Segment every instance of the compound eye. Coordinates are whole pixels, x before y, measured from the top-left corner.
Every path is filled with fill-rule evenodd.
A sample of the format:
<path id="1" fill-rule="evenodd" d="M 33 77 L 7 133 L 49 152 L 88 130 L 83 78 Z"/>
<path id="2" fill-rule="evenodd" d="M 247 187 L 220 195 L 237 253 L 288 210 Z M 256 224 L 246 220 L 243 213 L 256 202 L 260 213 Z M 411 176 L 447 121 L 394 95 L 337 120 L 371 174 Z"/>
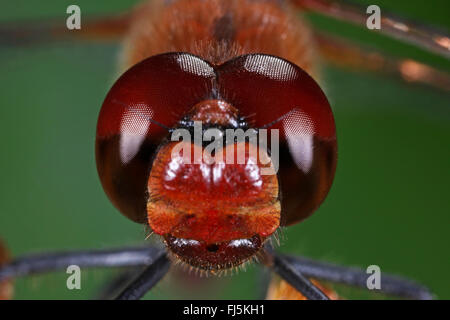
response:
<path id="1" fill-rule="evenodd" d="M 113 86 L 105 99 L 100 112 L 97 125 L 96 146 L 96 159 L 98 172 L 104 189 L 110 200 L 125 216 L 138 223 L 146 223 L 146 193 L 148 176 L 151 168 L 154 151 L 168 133 L 167 128 L 173 127 L 192 106 L 201 101 L 210 93 L 212 80 L 215 76 L 213 67 L 203 60 L 190 54 L 180 53 L 170 53 L 151 57 L 137 64 L 122 75 Z"/>
<path id="2" fill-rule="evenodd" d="M 241 116 L 245 118 L 251 127 L 259 128 L 278 129 L 280 138 L 279 149 L 279 176 L 282 201 L 281 218 L 281 224 L 286 225 L 295 224 L 312 214 L 324 200 L 330 188 L 334 178 L 337 156 L 337 149 L 334 117 L 329 104 L 325 95 L 319 86 L 309 75 L 296 65 L 277 57 L 259 54 L 251 54 L 236 58 L 222 65 L 217 71 L 221 97 L 238 109 Z M 272 151 L 272 158 L 276 155 Z"/>

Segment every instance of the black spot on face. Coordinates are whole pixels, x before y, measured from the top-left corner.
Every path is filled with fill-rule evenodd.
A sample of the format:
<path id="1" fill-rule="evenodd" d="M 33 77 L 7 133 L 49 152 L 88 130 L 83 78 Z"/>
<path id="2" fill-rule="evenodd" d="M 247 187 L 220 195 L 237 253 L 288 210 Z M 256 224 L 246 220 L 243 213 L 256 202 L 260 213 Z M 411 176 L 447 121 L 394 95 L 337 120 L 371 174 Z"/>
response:
<path id="1" fill-rule="evenodd" d="M 227 12 L 221 17 L 216 20 L 214 24 L 213 35 L 217 40 L 222 41 L 229 41 L 233 40 L 235 33 L 235 29 L 233 23 L 233 18 L 231 13 Z"/>

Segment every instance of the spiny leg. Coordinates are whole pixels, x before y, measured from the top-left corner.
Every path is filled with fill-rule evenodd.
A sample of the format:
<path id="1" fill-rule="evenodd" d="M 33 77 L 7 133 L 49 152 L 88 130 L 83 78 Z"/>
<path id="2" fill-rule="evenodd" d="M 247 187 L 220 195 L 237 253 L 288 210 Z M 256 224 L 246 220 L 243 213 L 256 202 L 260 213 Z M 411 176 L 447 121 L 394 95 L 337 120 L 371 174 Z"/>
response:
<path id="1" fill-rule="evenodd" d="M 144 269 L 141 274 L 138 275 L 136 279 L 132 282 L 117 296 L 116 300 L 138 300 L 148 292 L 153 286 L 159 282 L 168 271 L 170 266 L 170 261 L 167 256 L 166 252 L 160 252 L 160 253 L 153 262 Z"/>
<path id="2" fill-rule="evenodd" d="M 280 255 L 281 259 L 288 264 L 299 273 L 303 274 L 307 277 L 345 284 L 366 289 L 367 289 L 367 283 L 368 275 L 365 270 L 356 268 L 339 266 L 306 258 L 287 255 Z M 381 276 L 381 289 L 376 291 L 381 293 L 413 299 L 426 300 L 432 299 L 432 294 L 426 287 L 419 285 L 409 280 L 400 277 L 382 273 Z"/>
<path id="3" fill-rule="evenodd" d="M 266 246 L 264 260 L 266 265 L 270 268 L 293 287 L 305 296 L 309 300 L 329 300 L 328 296 L 324 293 L 306 277 L 302 273 L 302 272 L 295 268 L 291 261 L 287 260 L 285 256 L 275 253 L 270 247 Z"/>
<path id="4" fill-rule="evenodd" d="M 380 23 L 381 28 L 379 31 L 389 36 L 415 45 L 445 57 L 450 58 L 450 36 L 441 31 L 426 25 L 421 24 L 392 14 L 382 9 Z M 292 0 L 292 3 L 305 10 L 308 10 L 340 20 L 356 24 L 365 27 L 368 16 L 366 12 L 367 7 L 347 1 L 327 0 Z"/>
<path id="5" fill-rule="evenodd" d="M 161 253 L 162 249 L 151 247 L 139 247 L 137 248 L 127 248 L 108 250 L 89 251 L 67 252 L 38 254 L 20 257 L 0 267 L 0 280 L 40 273 L 50 272 L 67 268 L 70 265 L 76 265 L 80 267 L 107 267 L 140 266 L 150 265 Z"/>

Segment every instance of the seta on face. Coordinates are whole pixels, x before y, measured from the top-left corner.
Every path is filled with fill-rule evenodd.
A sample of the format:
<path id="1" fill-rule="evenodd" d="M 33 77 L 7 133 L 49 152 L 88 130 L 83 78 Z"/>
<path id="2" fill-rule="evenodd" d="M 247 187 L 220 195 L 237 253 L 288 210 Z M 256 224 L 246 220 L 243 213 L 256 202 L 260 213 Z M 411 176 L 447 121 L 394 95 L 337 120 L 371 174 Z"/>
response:
<path id="1" fill-rule="evenodd" d="M 160 235 L 173 257 L 195 268 L 213 272 L 238 266 L 258 256 L 264 244 L 280 226 L 298 223 L 314 212 L 327 195 L 333 179 L 336 163 L 336 140 L 334 120 L 328 101 L 317 83 L 299 67 L 278 57 L 256 54 L 243 55 L 216 66 L 196 56 L 184 53 L 170 53 L 151 57 L 137 64 L 120 77 L 109 92 L 101 109 L 97 126 L 96 149 L 97 168 L 104 190 L 114 205 L 126 216 L 135 222 L 148 224 L 154 233 Z M 248 139 L 226 139 L 228 130 L 261 129 L 279 132 L 279 142 L 275 154 L 270 133 L 265 147 Z M 198 123 L 202 123 L 200 139 L 172 139 L 170 134 L 183 132 L 195 137 Z M 212 141 L 221 143 L 207 153 L 216 160 L 204 156 Z M 216 133 L 214 139 L 204 137 L 207 131 Z"/>

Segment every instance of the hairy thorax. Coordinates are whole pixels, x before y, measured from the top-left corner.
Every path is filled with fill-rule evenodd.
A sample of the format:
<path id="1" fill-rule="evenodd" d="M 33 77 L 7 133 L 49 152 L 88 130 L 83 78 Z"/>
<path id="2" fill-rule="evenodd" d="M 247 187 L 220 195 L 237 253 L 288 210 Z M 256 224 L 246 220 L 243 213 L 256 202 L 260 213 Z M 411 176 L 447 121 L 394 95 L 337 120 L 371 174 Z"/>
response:
<path id="1" fill-rule="evenodd" d="M 292 62 L 311 74 L 315 74 L 313 57 L 314 51 L 310 29 L 305 21 L 286 4 L 281 6 L 279 1 L 231 0 L 181 0 L 168 2 L 159 0 L 146 3 L 138 7 L 135 12 L 135 18 L 128 35 L 123 58 L 123 67 L 127 68 L 153 55 L 166 52 L 188 52 L 199 56 L 217 65 L 239 55 L 250 53 L 261 53 L 279 56 Z"/>

